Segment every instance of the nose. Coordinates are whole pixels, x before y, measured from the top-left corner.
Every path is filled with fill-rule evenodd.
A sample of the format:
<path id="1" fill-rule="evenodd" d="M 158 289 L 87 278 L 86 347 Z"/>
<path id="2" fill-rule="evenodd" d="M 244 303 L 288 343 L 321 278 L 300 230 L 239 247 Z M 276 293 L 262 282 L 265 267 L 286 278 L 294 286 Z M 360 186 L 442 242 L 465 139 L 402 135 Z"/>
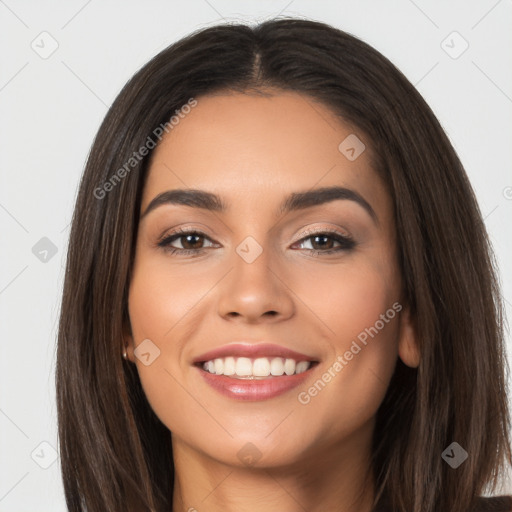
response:
<path id="1" fill-rule="evenodd" d="M 270 322 L 279 322 L 289 318 L 294 314 L 295 308 L 292 290 L 285 284 L 288 280 L 282 265 L 277 265 L 277 259 L 272 257 L 270 251 L 265 250 L 253 261 L 249 263 L 235 252 L 233 259 L 233 267 L 226 278 L 220 283 L 221 291 L 218 307 L 219 315 L 228 320 L 236 318 L 241 322 L 253 323 Z"/>

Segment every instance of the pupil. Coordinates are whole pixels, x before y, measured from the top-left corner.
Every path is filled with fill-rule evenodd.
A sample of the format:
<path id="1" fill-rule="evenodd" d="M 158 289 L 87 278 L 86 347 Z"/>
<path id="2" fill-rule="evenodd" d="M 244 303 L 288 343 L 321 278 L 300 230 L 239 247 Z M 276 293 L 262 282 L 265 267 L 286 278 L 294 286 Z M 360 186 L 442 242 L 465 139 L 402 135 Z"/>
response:
<path id="1" fill-rule="evenodd" d="M 313 245 L 318 243 L 317 240 L 320 239 L 329 239 L 329 237 L 325 235 L 317 235 L 314 237 L 314 241 Z M 318 245 L 325 248 L 326 244 L 319 243 L 321 244 Z M 327 244 L 328 245 L 329 245 L 328 241 Z"/>
<path id="2" fill-rule="evenodd" d="M 190 241 L 190 239 L 197 238 L 195 239 L 199 239 L 202 237 L 199 235 L 190 234 L 185 236 L 186 242 L 187 245 Z M 195 244 L 196 246 L 198 242 L 197 241 L 194 245 L 193 241 L 191 244 L 194 246 Z M 196 248 L 198 247 L 194 247 L 192 248 Z M 199 244 L 200 246 L 200 243 Z"/>

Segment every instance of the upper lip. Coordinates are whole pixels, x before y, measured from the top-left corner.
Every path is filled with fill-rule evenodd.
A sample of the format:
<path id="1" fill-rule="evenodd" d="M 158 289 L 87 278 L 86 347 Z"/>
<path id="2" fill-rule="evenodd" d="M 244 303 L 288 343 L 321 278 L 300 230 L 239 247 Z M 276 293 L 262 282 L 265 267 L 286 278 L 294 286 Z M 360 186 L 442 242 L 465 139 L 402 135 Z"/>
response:
<path id="1" fill-rule="evenodd" d="M 297 361 L 316 361 L 315 358 L 273 343 L 252 343 L 236 342 L 227 344 L 202 354 L 193 360 L 194 364 L 231 356 L 234 357 L 241 357 L 254 358 L 271 356 L 272 357 L 279 357 L 293 359 Z"/>

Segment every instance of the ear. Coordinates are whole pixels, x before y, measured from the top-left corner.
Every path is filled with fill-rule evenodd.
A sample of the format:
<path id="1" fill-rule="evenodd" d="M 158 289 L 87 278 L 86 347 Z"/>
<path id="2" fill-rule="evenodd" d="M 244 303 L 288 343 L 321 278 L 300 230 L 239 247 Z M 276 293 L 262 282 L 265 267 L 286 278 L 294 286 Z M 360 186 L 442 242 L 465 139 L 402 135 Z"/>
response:
<path id="1" fill-rule="evenodd" d="M 123 323 L 123 337 L 122 342 L 123 346 L 122 348 L 126 349 L 127 355 L 127 360 L 134 362 L 134 344 L 133 337 L 130 324 L 128 320 L 124 320 Z"/>
<path id="2" fill-rule="evenodd" d="M 412 368 L 418 368 L 420 361 L 420 352 L 418 344 L 416 330 L 414 320 L 411 316 L 409 307 L 404 307 L 400 313 L 399 324 L 399 337 L 398 354 L 403 363 Z"/>

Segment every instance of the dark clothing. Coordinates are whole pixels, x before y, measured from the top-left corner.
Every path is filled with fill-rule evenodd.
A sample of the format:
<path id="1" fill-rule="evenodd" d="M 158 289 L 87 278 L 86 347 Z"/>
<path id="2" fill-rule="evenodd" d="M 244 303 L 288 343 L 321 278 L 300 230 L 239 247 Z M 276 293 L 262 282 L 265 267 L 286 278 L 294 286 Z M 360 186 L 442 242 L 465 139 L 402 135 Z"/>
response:
<path id="1" fill-rule="evenodd" d="M 480 497 L 478 503 L 470 512 L 512 512 L 512 496 L 501 496 L 497 497 Z M 383 506 L 375 508 L 374 512 L 392 512 L 387 508 Z"/>
<path id="2" fill-rule="evenodd" d="M 476 509 L 470 512 L 512 512 L 512 496 L 499 496 L 501 497 L 484 498 L 480 498 L 480 502 Z"/>

